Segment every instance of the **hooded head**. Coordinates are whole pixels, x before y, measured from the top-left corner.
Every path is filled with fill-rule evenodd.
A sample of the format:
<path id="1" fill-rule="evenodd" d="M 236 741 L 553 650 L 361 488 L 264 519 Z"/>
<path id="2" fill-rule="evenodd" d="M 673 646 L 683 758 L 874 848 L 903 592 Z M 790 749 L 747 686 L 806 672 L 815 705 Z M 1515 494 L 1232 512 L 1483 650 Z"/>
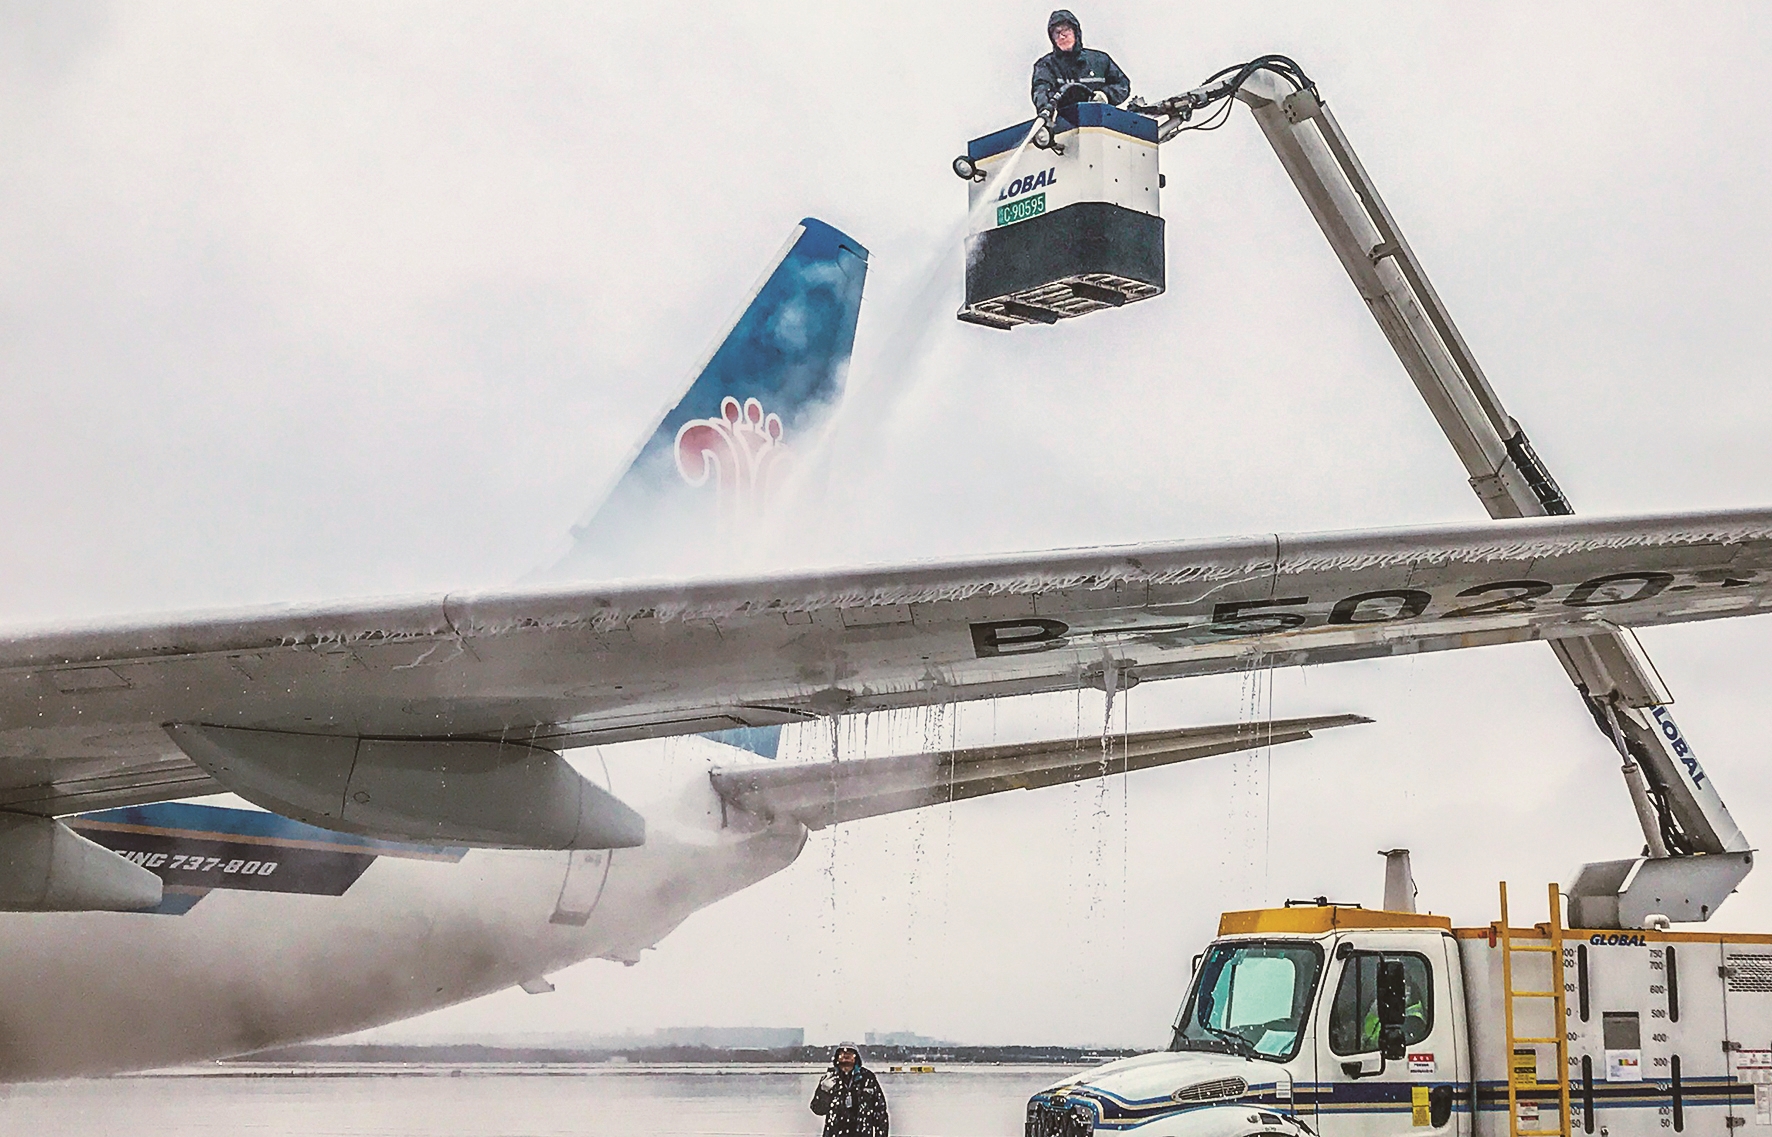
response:
<path id="1" fill-rule="evenodd" d="M 1081 49 L 1083 45 L 1083 40 L 1080 23 L 1073 13 L 1068 10 L 1061 9 L 1051 12 L 1048 21 L 1047 30 L 1049 42 L 1059 27 L 1067 25 L 1074 31 L 1075 42 L 1071 50 L 1076 51 Z"/>
<path id="2" fill-rule="evenodd" d="M 843 1069 L 842 1060 L 846 1054 L 853 1054 L 855 1059 L 851 1068 L 856 1068 L 862 1065 L 861 1051 L 854 1043 L 841 1043 L 833 1049 L 831 1058 L 832 1066 L 838 1069 Z"/>

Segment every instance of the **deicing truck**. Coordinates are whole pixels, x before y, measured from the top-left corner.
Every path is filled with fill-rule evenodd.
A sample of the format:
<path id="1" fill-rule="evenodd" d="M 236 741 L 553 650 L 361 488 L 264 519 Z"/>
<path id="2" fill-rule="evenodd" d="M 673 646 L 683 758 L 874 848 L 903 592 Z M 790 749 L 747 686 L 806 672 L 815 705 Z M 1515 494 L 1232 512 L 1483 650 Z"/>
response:
<path id="1" fill-rule="evenodd" d="M 1447 917 L 1324 903 L 1224 914 L 1217 937 L 1199 958 L 1167 1050 L 1111 1063 L 1037 1093 L 1028 1104 L 1025 1137 L 1084 1137 L 1109 1130 L 1147 1137 L 1243 1137 L 1247 1135 L 1486 1137 L 1726 1135 L 1743 1126 L 1772 1126 L 1772 936 L 1670 930 L 1662 920 L 1638 930 L 1563 928 L 1560 913 L 1531 927 L 1510 927 L 1505 918 L 1484 926 L 1456 928 Z"/>
<path id="2" fill-rule="evenodd" d="M 1695 1132 L 1721 1137 L 1743 1126 L 1772 1125 L 1772 938 L 1671 930 L 1673 924 L 1706 921 L 1752 867 L 1753 852 L 1669 711 L 1671 697 L 1629 630 L 1601 624 L 1549 641 L 1595 724 L 1616 752 L 1644 841 L 1642 856 L 1584 865 L 1563 898 L 1552 886 L 1548 921 L 1526 929 L 1509 926 L 1504 887 L 1500 921 L 1457 929 L 1444 917 L 1415 914 L 1412 893 L 1388 886 L 1384 911 L 1326 903 L 1227 914 L 1201 958 L 1166 1051 L 1114 1063 L 1038 1093 L 1028 1105 L 1027 1137 L 1084 1137 L 1101 1130 L 1214 1137 L 1312 1132 L 1334 1137 L 1403 1133 L 1524 1137 L 1596 1133 L 1609 1137 Z M 953 166 L 969 187 L 964 321 L 1002 331 L 1061 322 L 1156 297 L 1166 289 L 1158 148 L 1187 131 L 1216 128 L 1239 102 L 1247 106 L 1468 473 L 1471 486 L 1493 518 L 1571 514 L 1570 503 L 1488 381 L 1313 81 L 1290 58 L 1266 56 L 1218 72 L 1198 88 L 1151 105 L 1134 98 L 1123 110 L 1091 101 L 975 140 Z M 1465 592 L 1497 619 L 1532 609 L 1549 588 L 1523 577 Z M 1657 587 L 1645 578 L 1620 576 L 1618 589 Z M 1739 581 L 1718 579 L 1720 605 Z"/>

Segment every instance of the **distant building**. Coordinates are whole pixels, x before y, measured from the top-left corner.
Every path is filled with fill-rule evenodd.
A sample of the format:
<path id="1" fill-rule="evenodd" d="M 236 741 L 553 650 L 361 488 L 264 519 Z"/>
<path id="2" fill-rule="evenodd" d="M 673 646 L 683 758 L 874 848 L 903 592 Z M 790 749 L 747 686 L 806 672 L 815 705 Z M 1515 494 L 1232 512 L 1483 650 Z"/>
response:
<path id="1" fill-rule="evenodd" d="M 869 1046 L 890 1047 L 931 1047 L 956 1045 L 947 1041 L 921 1035 L 908 1031 L 870 1032 L 864 1034 L 864 1043 Z"/>
<path id="2" fill-rule="evenodd" d="M 659 1029 L 642 1041 L 640 1045 L 681 1046 L 703 1046 L 720 1049 L 781 1049 L 802 1047 L 805 1040 L 805 1028 L 769 1027 L 682 1027 Z"/>

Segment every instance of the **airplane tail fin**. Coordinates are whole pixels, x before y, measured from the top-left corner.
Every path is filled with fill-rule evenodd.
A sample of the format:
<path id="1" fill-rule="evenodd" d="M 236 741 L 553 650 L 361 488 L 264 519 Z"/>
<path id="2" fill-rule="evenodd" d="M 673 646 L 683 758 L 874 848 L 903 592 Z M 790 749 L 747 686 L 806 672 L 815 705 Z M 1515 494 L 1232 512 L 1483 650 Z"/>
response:
<path id="1" fill-rule="evenodd" d="M 841 231 L 809 217 L 800 222 L 738 316 L 683 393 L 636 450 L 612 489 L 573 531 L 571 548 L 541 576 L 550 579 L 601 579 L 724 567 L 719 555 L 732 534 L 754 526 L 773 491 L 779 489 L 796 442 L 813 433 L 839 399 L 853 344 L 868 261 L 868 251 Z"/>

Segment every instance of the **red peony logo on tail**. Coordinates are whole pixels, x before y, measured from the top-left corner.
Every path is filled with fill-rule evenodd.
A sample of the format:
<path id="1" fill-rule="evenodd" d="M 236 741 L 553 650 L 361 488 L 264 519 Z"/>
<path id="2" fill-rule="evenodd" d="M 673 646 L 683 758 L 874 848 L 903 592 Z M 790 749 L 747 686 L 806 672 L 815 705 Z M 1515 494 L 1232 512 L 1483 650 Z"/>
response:
<path id="1" fill-rule="evenodd" d="M 748 516 L 760 511 L 766 502 L 775 473 L 787 455 L 781 419 L 776 413 L 766 413 L 758 399 L 749 397 L 742 403 L 728 395 L 721 400 L 720 417 L 691 420 L 680 426 L 674 446 L 678 472 L 689 485 L 700 486 L 714 480 L 722 513 Z"/>

